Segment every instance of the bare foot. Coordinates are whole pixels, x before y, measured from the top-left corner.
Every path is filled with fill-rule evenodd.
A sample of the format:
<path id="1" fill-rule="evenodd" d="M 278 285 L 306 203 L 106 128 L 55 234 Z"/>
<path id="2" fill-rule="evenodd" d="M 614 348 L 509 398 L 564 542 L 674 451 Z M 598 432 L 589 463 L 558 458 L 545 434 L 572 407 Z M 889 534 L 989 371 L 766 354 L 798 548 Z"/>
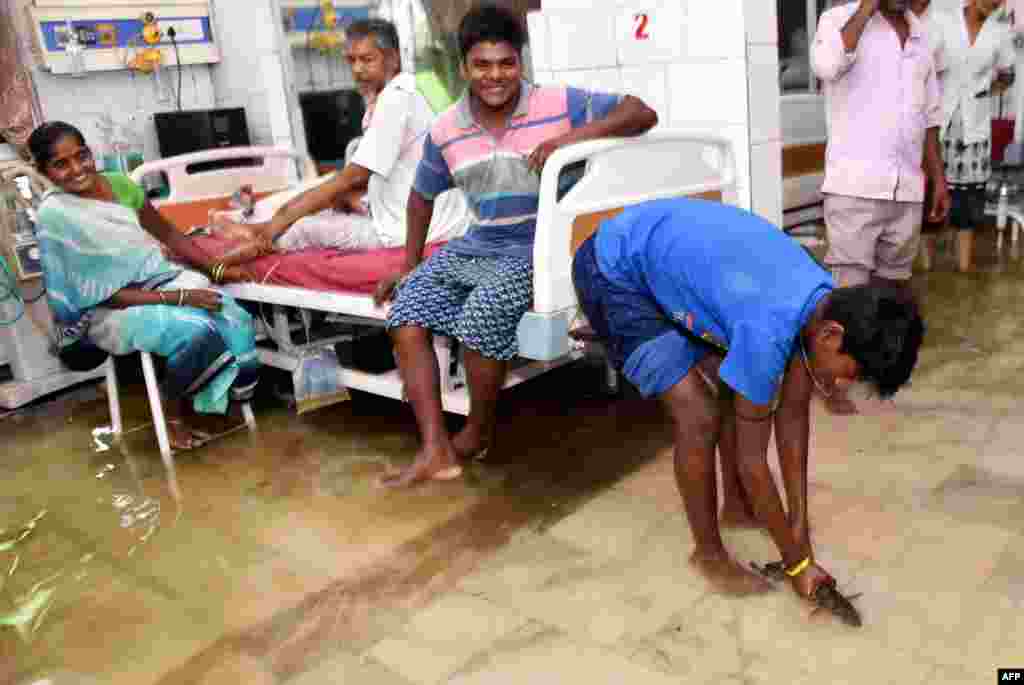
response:
<path id="1" fill-rule="evenodd" d="M 211 438 L 209 434 L 190 427 L 178 418 L 173 420 L 167 420 L 167 426 L 169 442 L 172 449 L 180 451 L 195 449 L 208 442 Z"/>
<path id="2" fill-rule="evenodd" d="M 451 443 L 456 455 L 459 460 L 483 459 L 489 448 L 490 441 L 485 439 L 477 429 L 468 425 L 452 438 Z"/>
<path id="3" fill-rule="evenodd" d="M 718 592 L 726 595 L 737 596 L 769 593 L 773 588 L 767 580 L 753 572 L 744 568 L 728 557 L 700 557 L 695 553 L 691 557 L 690 562 Z"/>
<path id="4" fill-rule="evenodd" d="M 457 479 L 462 475 L 462 468 L 458 463 L 454 454 L 445 456 L 429 455 L 424 452 L 420 452 L 412 464 L 405 469 L 388 473 L 379 480 L 379 486 L 389 488 L 405 488 L 428 480 L 445 481 Z"/>
<path id="5" fill-rule="evenodd" d="M 721 527 L 729 529 L 759 529 L 763 527 L 753 514 L 745 509 L 730 507 L 722 510 L 719 519 Z"/>
<path id="6" fill-rule="evenodd" d="M 252 240 L 255 236 L 252 226 L 239 223 L 231 220 L 225 217 L 216 217 L 212 219 L 210 226 L 215 230 L 216 234 L 229 239 L 236 240 Z"/>

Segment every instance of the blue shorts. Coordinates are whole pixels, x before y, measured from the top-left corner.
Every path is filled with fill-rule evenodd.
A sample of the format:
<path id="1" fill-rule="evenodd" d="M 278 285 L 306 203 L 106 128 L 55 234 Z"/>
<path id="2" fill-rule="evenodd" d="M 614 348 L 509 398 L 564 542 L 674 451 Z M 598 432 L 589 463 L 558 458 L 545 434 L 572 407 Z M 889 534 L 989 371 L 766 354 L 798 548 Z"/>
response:
<path id="1" fill-rule="evenodd" d="M 627 289 L 610 281 L 600 272 L 596 257 L 596 242 L 592 236 L 577 250 L 573 265 L 573 279 L 579 303 L 590 325 L 606 346 L 609 360 L 616 369 L 621 370 L 644 397 L 659 396 L 681 381 L 695 364 L 714 350 L 712 346 L 689 336 L 677 327 L 648 293 Z"/>
<path id="2" fill-rule="evenodd" d="M 388 316 L 387 327 L 414 326 L 426 328 L 438 334 L 452 337 L 486 357 L 499 360 L 509 360 L 518 354 L 518 324 L 533 302 L 533 269 L 531 259 L 512 256 L 474 257 L 458 254 L 445 246 L 423 262 L 400 288 Z"/>

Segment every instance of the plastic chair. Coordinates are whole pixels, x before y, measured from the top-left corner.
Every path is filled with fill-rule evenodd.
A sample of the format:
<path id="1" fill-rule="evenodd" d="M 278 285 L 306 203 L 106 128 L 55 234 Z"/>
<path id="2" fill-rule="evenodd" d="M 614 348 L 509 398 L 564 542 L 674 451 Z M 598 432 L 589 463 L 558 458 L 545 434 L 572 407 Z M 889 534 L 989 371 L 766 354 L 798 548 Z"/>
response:
<path id="1" fill-rule="evenodd" d="M 170 445 L 166 419 L 151 353 L 140 352 L 145 385 L 161 456 L 166 467 L 173 469 L 172 452 Z M 119 386 L 116 375 L 114 356 L 107 359 L 106 381 L 108 400 L 113 432 L 119 438 L 123 432 L 123 426 L 119 395 Z M 245 423 L 249 430 L 255 430 L 256 426 L 255 419 L 250 403 L 247 401 L 242 403 L 242 412 Z"/>

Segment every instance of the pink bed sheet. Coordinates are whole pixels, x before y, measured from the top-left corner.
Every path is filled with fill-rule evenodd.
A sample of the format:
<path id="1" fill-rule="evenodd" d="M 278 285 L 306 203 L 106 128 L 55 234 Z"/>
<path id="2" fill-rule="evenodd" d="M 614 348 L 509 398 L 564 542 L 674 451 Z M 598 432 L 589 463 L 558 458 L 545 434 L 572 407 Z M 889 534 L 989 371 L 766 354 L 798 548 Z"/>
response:
<path id="1" fill-rule="evenodd" d="M 313 249 L 285 254 L 276 254 L 258 258 L 245 265 L 260 283 L 305 288 L 314 290 L 368 294 L 373 292 L 380 280 L 399 271 L 404 263 L 404 247 L 362 251 L 340 251 L 332 249 Z M 233 241 L 214 236 L 199 236 L 194 239 L 201 249 L 213 258 L 217 257 L 236 245 Z M 425 254 L 430 254 L 441 247 L 444 243 L 426 245 Z"/>

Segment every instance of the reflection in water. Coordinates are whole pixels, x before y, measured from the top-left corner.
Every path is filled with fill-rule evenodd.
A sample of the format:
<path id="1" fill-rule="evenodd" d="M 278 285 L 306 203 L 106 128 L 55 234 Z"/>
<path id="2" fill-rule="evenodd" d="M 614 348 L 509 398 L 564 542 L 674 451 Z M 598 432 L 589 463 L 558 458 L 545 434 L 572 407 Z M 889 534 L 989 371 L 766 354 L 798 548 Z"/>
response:
<path id="1" fill-rule="evenodd" d="M 38 632 L 51 608 L 62 595 L 69 594 L 73 586 L 81 586 L 89 577 L 89 564 L 97 557 L 94 551 L 82 555 L 55 571 L 50 566 L 43 570 L 42 565 L 53 561 L 46 553 L 31 555 L 38 561 L 34 566 L 23 562 L 47 520 L 48 510 L 42 509 L 27 522 L 10 529 L 0 529 L 0 628 L 13 628 L 26 643 Z M 94 475 L 94 481 L 110 481 L 110 491 L 96 500 L 99 504 L 109 507 L 116 514 L 119 528 L 128 532 L 134 541 L 126 553 L 131 556 L 152 538 L 161 526 L 162 506 L 159 499 L 145 495 L 137 462 L 122 441 L 117 441 L 110 427 L 98 427 L 92 431 L 94 453 L 111 453 L 115 445 L 119 448 L 130 475 L 127 488 L 114 481 L 120 466 L 111 462 L 104 463 Z M 181 496 L 172 462 L 167 470 L 169 488 L 174 502 L 180 504 Z M 27 587 L 23 592 L 14 590 L 14 586 Z M 178 505 L 175 520 L 182 514 Z"/>
<path id="2" fill-rule="evenodd" d="M 32 519 L 18 527 L 13 534 L 8 535 L 8 531 L 0 531 L 0 561 L 6 569 L 0 581 L 0 626 L 14 627 L 25 640 L 38 628 L 51 605 L 55 590 L 51 583 L 56 578 L 52 575 L 36 583 L 26 592 L 13 597 L 8 590 L 9 582 L 19 569 L 21 560 L 20 550 L 37 530 L 40 523 L 49 512 L 44 509 L 36 514 Z"/>
<path id="3" fill-rule="evenodd" d="M 108 426 L 104 426 L 93 429 L 92 434 L 93 440 L 97 453 L 108 452 L 111 448 L 111 446 L 100 439 L 102 437 L 111 436 L 112 441 L 114 435 L 113 428 Z"/>

